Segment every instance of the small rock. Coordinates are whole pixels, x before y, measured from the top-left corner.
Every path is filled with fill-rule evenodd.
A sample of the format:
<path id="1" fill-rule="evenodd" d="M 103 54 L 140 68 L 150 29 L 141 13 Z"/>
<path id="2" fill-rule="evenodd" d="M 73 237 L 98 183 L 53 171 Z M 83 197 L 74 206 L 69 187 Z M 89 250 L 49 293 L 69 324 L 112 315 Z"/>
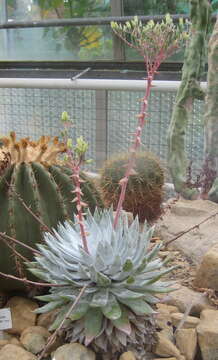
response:
<path id="1" fill-rule="evenodd" d="M 203 360 L 217 360 L 218 358 L 218 310 L 204 310 L 201 314 L 199 326 L 198 324 L 197 328 L 198 340 L 200 347 Z"/>
<path id="2" fill-rule="evenodd" d="M 171 316 L 169 312 L 159 312 L 156 317 L 156 322 L 157 328 L 161 330 L 161 333 L 165 335 L 168 339 L 172 341 L 173 339 L 173 328 L 171 320 Z"/>
<path id="3" fill-rule="evenodd" d="M 136 358 L 133 352 L 132 351 L 129 351 L 125 352 L 120 356 L 119 360 L 136 360 Z"/>
<path id="4" fill-rule="evenodd" d="M 171 314 L 172 313 L 178 313 L 179 311 L 178 307 L 170 305 L 159 303 L 157 305 L 158 312 L 166 312 Z"/>
<path id="5" fill-rule="evenodd" d="M 200 266 L 197 271 L 196 277 L 194 281 L 194 285 L 198 287 L 205 288 L 210 288 L 216 290 L 218 290 L 218 245 L 215 245 L 205 254 L 200 265 Z"/>
<path id="6" fill-rule="evenodd" d="M 0 351 L 0 360 L 37 360 L 37 357 L 29 352 L 28 352 L 19 346 L 11 344 L 7 344 L 9 345 L 5 345 Z"/>
<path id="7" fill-rule="evenodd" d="M 25 349 L 34 354 L 37 354 L 41 352 L 45 346 L 48 338 L 50 334 L 48 330 L 42 327 L 38 326 L 27 327 L 21 334 L 20 340 L 23 345 Z"/>
<path id="8" fill-rule="evenodd" d="M 170 357 L 175 356 L 177 359 L 182 357 L 180 352 L 174 344 L 162 334 L 161 333 L 157 333 L 158 340 L 153 352 L 154 352 L 154 354 L 164 357 Z"/>
<path id="9" fill-rule="evenodd" d="M 181 329 L 176 332 L 176 345 L 182 354 L 185 356 L 186 360 L 194 360 L 197 350 L 197 334 L 196 329 Z"/>
<path id="10" fill-rule="evenodd" d="M 14 336 L 10 338 L 12 339 L 9 340 L 10 345 L 11 344 L 17 345 L 22 347 L 22 345 L 20 341 Z"/>
<path id="11" fill-rule="evenodd" d="M 210 304 L 206 295 L 195 291 L 188 288 L 184 286 L 180 286 L 180 288 L 174 291 L 168 296 L 164 302 L 166 304 L 176 306 L 181 312 L 185 312 L 187 308 L 189 308 L 191 303 L 192 306 L 190 311 L 190 315 L 199 316 L 202 310 L 207 309 L 213 309 L 213 308 Z"/>
<path id="12" fill-rule="evenodd" d="M 5 345 L 9 344 L 9 341 L 7 340 L 0 340 L 0 349 L 4 347 Z"/>
<path id="13" fill-rule="evenodd" d="M 182 328 L 186 329 L 193 328 L 197 328 L 195 327 L 199 324 L 200 320 L 199 318 L 191 316 L 186 316 Z M 172 322 L 175 327 L 178 327 L 179 324 L 182 320 L 184 316 L 184 314 L 180 313 L 173 313 L 172 315 L 171 313 L 171 318 Z"/>
<path id="14" fill-rule="evenodd" d="M 164 358 L 164 360 L 178 360 L 174 357 L 169 357 L 171 358 Z M 163 360 L 163 358 L 155 358 L 152 360 Z"/>
<path id="15" fill-rule="evenodd" d="M 166 242 L 167 242 L 178 235 L 185 230 L 199 223 L 217 211 L 217 204 L 207 200 L 187 200 L 181 199 L 172 205 L 170 211 L 167 211 L 157 223 L 156 227 L 158 235 Z M 189 232 L 171 243 L 169 247 L 180 251 L 193 261 L 197 265 L 201 262 L 204 255 L 212 246 L 218 243 L 217 235 L 218 229 L 218 218 L 212 218 L 200 226 L 200 227 Z"/>
<path id="16" fill-rule="evenodd" d="M 55 351 L 53 355 L 52 360 L 95 360 L 95 353 L 84 346 L 78 343 L 73 343 L 69 344 L 66 344 L 61 346 Z"/>
<path id="17" fill-rule="evenodd" d="M 170 254 L 171 256 L 171 252 L 169 251 L 160 251 L 159 254 L 160 259 L 161 258 L 165 258 L 169 256 Z"/>
<path id="18" fill-rule="evenodd" d="M 33 301 L 26 298 L 16 296 L 11 298 L 10 298 L 6 305 L 6 307 L 11 309 L 12 321 L 12 329 L 7 330 L 8 333 L 13 334 L 19 334 L 26 328 L 30 326 L 34 326 L 36 321 L 36 315 L 33 311 L 38 307 L 37 303 Z"/>
<path id="19" fill-rule="evenodd" d="M 57 314 L 59 310 L 57 309 L 56 309 L 49 312 L 41 314 L 38 316 L 36 324 L 38 325 L 36 326 L 41 326 L 47 329 L 49 329 L 49 328 L 54 321 Z"/>

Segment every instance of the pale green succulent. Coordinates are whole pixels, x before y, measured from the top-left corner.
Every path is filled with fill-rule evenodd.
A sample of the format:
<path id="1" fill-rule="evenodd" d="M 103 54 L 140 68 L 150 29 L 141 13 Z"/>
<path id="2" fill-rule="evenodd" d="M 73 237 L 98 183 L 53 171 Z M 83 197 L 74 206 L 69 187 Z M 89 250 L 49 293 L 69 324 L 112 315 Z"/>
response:
<path id="1" fill-rule="evenodd" d="M 49 294 L 37 298 L 49 303 L 38 309 L 36 313 L 44 313 L 57 308 L 59 312 L 50 330 L 56 329 L 64 318 L 84 285 L 88 287 L 66 322 L 68 329 L 68 338 L 73 341 L 81 341 L 87 345 L 92 343 L 108 352 L 109 347 L 113 351 L 120 350 L 128 343 L 150 341 L 149 334 L 149 326 L 152 327 L 152 316 L 155 312 L 151 305 L 159 300 L 154 294 L 172 291 L 171 283 L 158 281 L 162 276 L 172 270 L 172 268 L 161 269 L 164 264 L 161 259 L 155 258 L 160 248 L 159 244 L 149 251 L 149 242 L 154 229 L 144 226 L 144 230 L 140 231 L 137 217 L 129 227 L 126 214 L 122 216 L 115 230 L 113 226 L 113 210 L 105 210 L 100 212 L 96 210 L 93 216 L 89 213 L 85 221 L 89 253 L 85 252 L 81 244 L 79 225 L 74 225 L 67 222 L 63 225 L 59 225 L 58 230 L 54 234 L 46 233 L 44 237 L 46 245 L 37 245 L 42 255 L 35 258 L 36 261 L 28 264 L 30 271 L 39 278 L 51 283 L 65 285 L 61 287 L 51 287 Z"/>

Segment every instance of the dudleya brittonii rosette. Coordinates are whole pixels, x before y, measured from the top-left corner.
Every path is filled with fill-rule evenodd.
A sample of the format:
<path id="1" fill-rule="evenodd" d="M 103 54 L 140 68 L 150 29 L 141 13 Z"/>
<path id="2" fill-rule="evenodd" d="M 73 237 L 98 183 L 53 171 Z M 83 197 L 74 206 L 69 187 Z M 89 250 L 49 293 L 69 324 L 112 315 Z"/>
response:
<path id="1" fill-rule="evenodd" d="M 49 295 L 41 296 L 37 298 L 49 303 L 38 309 L 37 313 L 44 313 L 56 308 L 60 310 L 50 330 L 56 329 L 64 318 L 84 285 L 88 285 L 81 299 L 66 321 L 68 329 L 68 338 L 72 341 L 78 341 L 83 342 L 87 345 L 91 343 L 96 347 L 113 352 L 119 351 L 129 343 L 139 343 L 146 344 L 151 341 L 153 330 L 151 324 L 154 311 L 151 305 L 158 301 L 154 294 L 168 292 L 172 290 L 169 282 L 160 282 L 159 279 L 165 274 L 172 270 L 172 268 L 161 269 L 164 264 L 162 260 L 156 257 L 160 247 L 159 243 L 149 251 L 149 242 L 154 229 L 145 227 L 141 232 L 137 217 L 129 227 L 126 214 L 122 215 L 116 228 L 113 227 L 113 212 L 111 209 L 100 212 L 96 210 L 93 216 L 88 212 L 85 222 L 89 254 L 82 248 L 79 226 L 68 223 L 60 224 L 57 231 L 54 230 L 54 235 L 46 233 L 44 238 L 46 245 L 37 245 L 42 255 L 34 257 L 36 261 L 28 264 L 29 270 L 38 277 L 50 283 L 63 285 L 63 287 L 51 287 Z"/>

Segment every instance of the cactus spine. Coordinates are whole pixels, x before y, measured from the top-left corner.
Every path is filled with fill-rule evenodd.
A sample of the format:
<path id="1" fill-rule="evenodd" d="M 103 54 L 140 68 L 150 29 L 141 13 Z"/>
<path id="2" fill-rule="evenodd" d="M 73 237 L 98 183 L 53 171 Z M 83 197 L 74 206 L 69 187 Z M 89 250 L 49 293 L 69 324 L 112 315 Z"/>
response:
<path id="1" fill-rule="evenodd" d="M 218 91 L 218 75 L 217 71 L 218 61 L 218 19 L 217 19 L 212 35 L 209 42 L 208 64 L 207 91 L 206 97 L 205 122 L 205 161 L 207 164 L 208 172 L 204 175 L 207 177 L 210 173 L 212 176 L 204 187 L 205 196 L 207 197 L 207 193 L 210 200 L 218 202 L 218 180 L 217 176 L 218 170 L 218 121 L 217 117 L 218 109 L 218 99 L 217 95 Z"/>
<path id="2" fill-rule="evenodd" d="M 132 212 L 134 216 L 138 215 L 141 222 L 142 222 L 146 219 L 148 222 L 152 222 L 160 216 L 161 212 L 161 207 L 163 192 L 162 187 L 164 183 L 164 176 L 163 171 L 158 161 L 153 154 L 140 152 L 136 154 L 136 159 L 134 173 L 131 174 L 128 182 L 126 194 L 123 206 L 124 210 Z M 101 171 L 100 187 L 103 199 L 107 207 L 112 206 L 116 208 L 121 190 L 119 184 L 124 175 L 129 155 L 127 154 L 120 154 L 120 155 L 108 160 L 105 164 Z"/>
<path id="3" fill-rule="evenodd" d="M 69 168 L 58 165 L 57 155 L 66 151 L 64 144 L 58 142 L 56 137 L 51 144 L 49 138 L 43 137 L 37 142 L 32 142 L 27 139 L 21 139 L 18 143 L 14 134 L 12 132 L 10 137 L 1 139 L 4 145 L 0 153 L 2 159 L 1 164 L 0 191 L 0 212 L 1 216 L 0 227 L 0 231 L 14 237 L 18 240 L 32 247 L 41 240 L 41 233 L 44 229 L 24 207 L 16 194 L 18 194 L 29 207 L 33 213 L 37 215 L 39 219 L 50 228 L 55 228 L 59 222 L 63 222 L 67 219 L 72 219 L 76 209 L 76 204 L 72 202 L 74 186 L 71 177 L 71 172 Z M 23 269 L 21 260 L 15 255 L 11 257 L 11 251 L 4 243 L 0 242 L 0 251 L 1 257 L 0 268 L 7 273 L 17 273 L 22 277 Z M 103 207 L 99 194 L 91 181 L 82 173 L 83 184 L 82 189 L 84 196 L 84 200 L 88 205 L 92 213 L 96 206 Z M 5 288 L 13 286 L 18 284 L 2 280 L 0 282 L 1 288 Z M 26 250 L 16 246 L 16 249 L 24 256 L 29 259 L 31 254 Z M 11 162 L 4 170 L 4 157 L 8 157 L 8 153 Z"/>
<path id="4" fill-rule="evenodd" d="M 184 197 L 191 200 L 197 196 L 197 191 L 194 189 L 189 189 L 186 184 L 186 178 L 187 162 L 184 149 L 186 127 L 192 111 L 194 99 L 204 100 L 204 93 L 200 87 L 200 78 L 204 70 L 205 60 L 206 41 L 208 33 L 208 29 L 210 22 L 211 9 L 208 0 L 190 0 L 191 11 L 190 14 L 192 24 L 191 27 L 191 38 L 185 52 L 185 58 L 182 73 L 182 81 L 176 97 L 176 101 L 171 120 L 168 136 L 168 164 L 176 191 Z"/>

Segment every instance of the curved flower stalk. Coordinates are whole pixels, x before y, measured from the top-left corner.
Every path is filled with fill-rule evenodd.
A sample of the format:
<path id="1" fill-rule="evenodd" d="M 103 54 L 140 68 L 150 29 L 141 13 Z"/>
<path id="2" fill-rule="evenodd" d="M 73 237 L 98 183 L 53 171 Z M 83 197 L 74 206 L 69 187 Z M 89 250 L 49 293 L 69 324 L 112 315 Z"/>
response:
<path id="1" fill-rule="evenodd" d="M 148 115 L 147 111 L 150 94 L 154 77 L 161 63 L 164 61 L 179 49 L 182 43 L 188 38 L 188 34 L 185 30 L 185 25 L 182 19 L 179 20 L 179 24 L 175 25 L 169 14 L 167 14 L 164 21 L 160 23 L 156 23 L 152 20 L 145 25 L 136 17 L 131 21 L 125 23 L 124 25 L 113 22 L 111 24 L 113 31 L 129 46 L 137 50 L 143 58 L 147 73 L 147 84 L 145 94 L 142 100 L 141 110 L 138 116 L 138 124 L 134 135 L 133 144 L 130 149 L 130 156 L 126 171 L 124 178 L 120 180 L 121 192 L 114 222 L 114 227 L 117 227 L 118 220 L 122 207 L 125 196 L 128 181 L 129 177 L 134 173 L 135 161 L 136 153 L 141 144 L 141 140 L 142 130 L 146 122 Z"/>
<path id="2" fill-rule="evenodd" d="M 38 245 L 41 255 L 36 254 L 34 262 L 28 264 L 29 270 L 39 278 L 47 282 L 64 285 L 60 288 L 52 287 L 49 294 L 37 298 L 48 303 L 37 310 L 37 313 L 44 313 L 58 307 L 59 312 L 50 330 L 55 330 L 63 320 L 83 287 L 87 286 L 80 301 L 64 323 L 72 330 L 67 335 L 72 339 L 76 339 L 88 345 L 92 342 L 98 347 L 107 349 L 114 344 L 116 350 L 121 346 L 129 341 L 133 342 L 135 329 L 141 320 L 141 333 L 145 335 L 148 330 L 146 326 L 146 314 L 150 319 L 155 312 L 151 306 L 159 300 L 155 294 L 172 291 L 171 282 L 159 282 L 161 277 L 171 271 L 174 267 L 161 269 L 166 262 L 156 257 L 161 245 L 156 245 L 152 250 L 148 250 L 149 242 L 154 229 L 145 227 L 140 233 L 138 218 L 129 226 L 127 216 L 123 215 L 118 221 L 118 226 L 114 229 L 113 222 L 113 209 L 101 211 L 96 210 L 93 217 L 89 211 L 84 222 L 87 234 L 88 254 L 81 245 L 80 224 L 70 224 L 66 221 L 64 225 L 59 224 L 58 231 L 54 230 L 54 235 L 46 232 L 44 237 L 45 245 Z M 105 329 L 119 335 L 115 340 L 104 334 Z"/>

